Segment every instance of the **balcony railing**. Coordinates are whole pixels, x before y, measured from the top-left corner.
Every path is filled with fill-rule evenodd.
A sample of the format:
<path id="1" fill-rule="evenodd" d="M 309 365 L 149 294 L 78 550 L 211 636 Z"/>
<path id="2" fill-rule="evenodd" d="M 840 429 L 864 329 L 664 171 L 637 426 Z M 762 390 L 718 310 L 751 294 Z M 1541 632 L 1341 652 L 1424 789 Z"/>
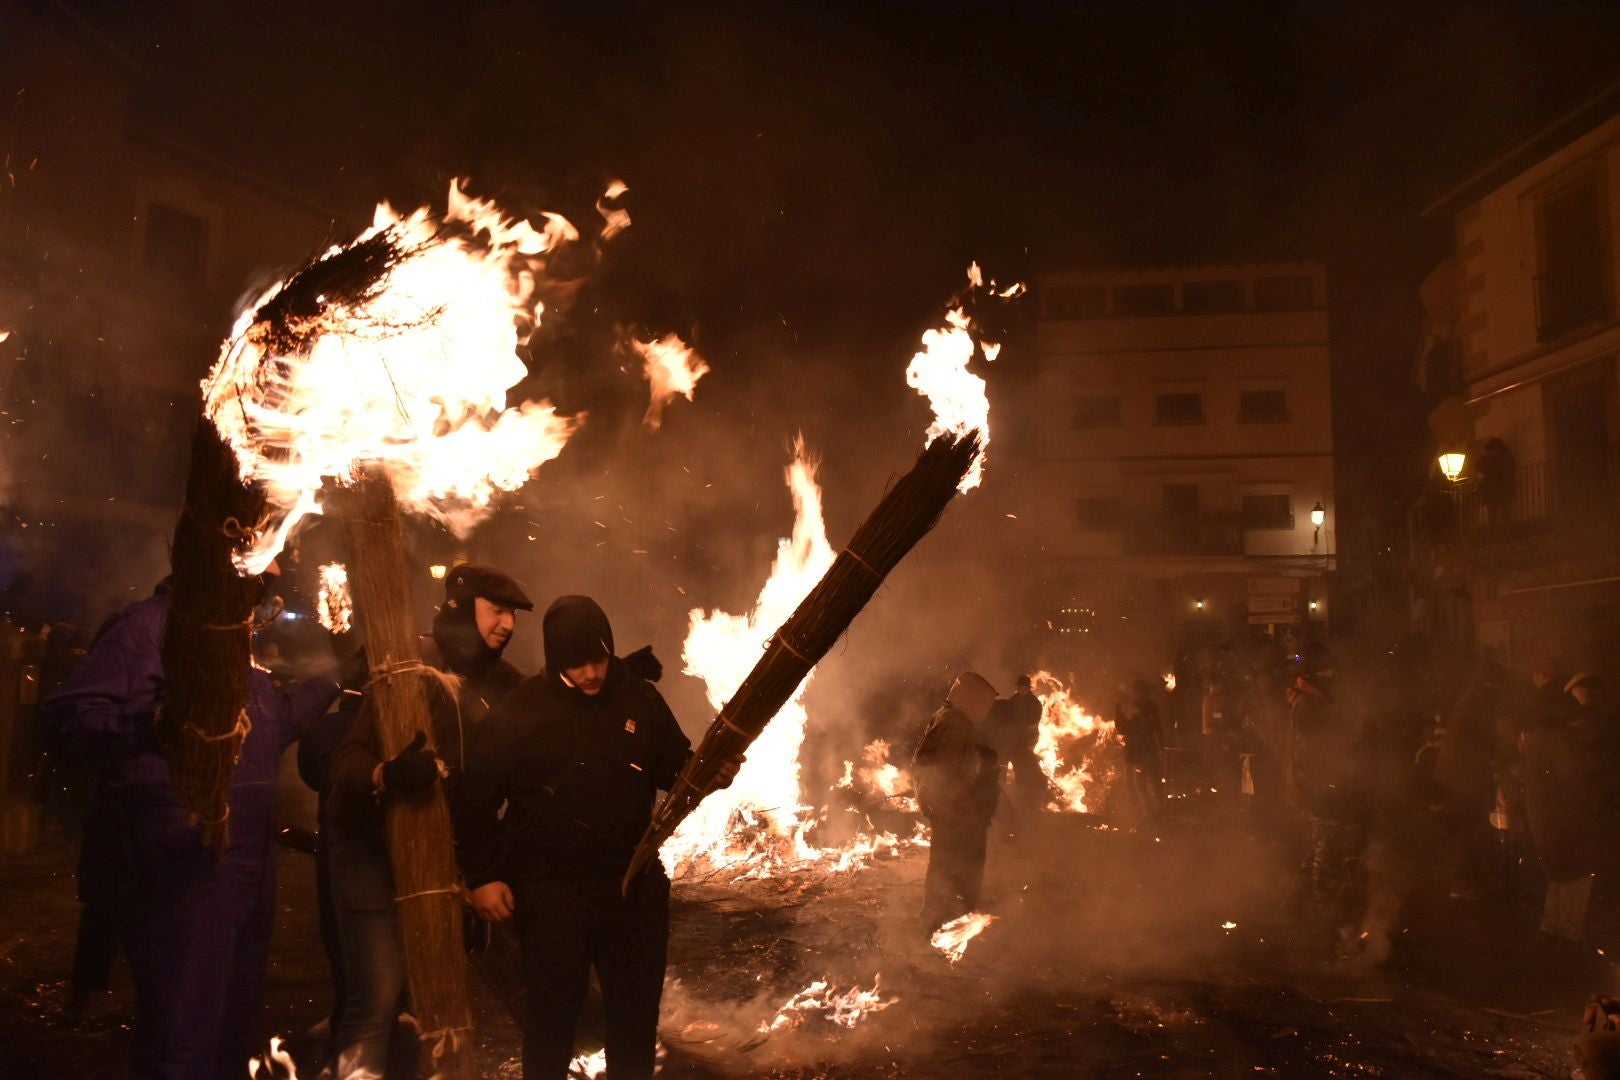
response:
<path id="1" fill-rule="evenodd" d="M 1576 525 L 1620 516 L 1620 446 L 1611 446 L 1598 453 L 1519 466 L 1503 474 L 1468 477 L 1445 488 L 1442 506 L 1450 511 L 1434 524 L 1433 531 L 1443 534 L 1449 532 L 1473 543 L 1507 539 L 1553 525 Z"/>

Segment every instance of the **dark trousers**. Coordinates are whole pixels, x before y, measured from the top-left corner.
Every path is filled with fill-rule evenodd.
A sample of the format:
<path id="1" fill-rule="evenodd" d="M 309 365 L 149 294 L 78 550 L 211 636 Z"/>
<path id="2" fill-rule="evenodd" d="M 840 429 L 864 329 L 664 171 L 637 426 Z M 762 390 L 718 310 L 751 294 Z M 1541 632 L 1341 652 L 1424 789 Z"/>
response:
<path id="1" fill-rule="evenodd" d="M 639 1080 L 653 1076 L 656 1059 L 656 1036 L 667 954 L 669 882 L 657 863 L 633 884 L 628 897 L 621 897 L 619 880 L 527 880 L 516 887 L 516 919 L 522 947 L 527 1003 L 523 1050 L 524 1080 L 564 1080 L 575 1049 L 575 1033 L 593 967 L 601 987 L 605 1020 L 605 1045 L 609 1080 Z"/>
<path id="2" fill-rule="evenodd" d="M 192 856 L 140 867 L 122 919 L 124 948 L 129 960 L 136 996 L 135 1052 L 131 1075 L 139 1080 L 216 1080 L 243 1075 L 252 1052 L 252 1027 L 262 996 L 273 918 L 274 870 L 255 859 L 223 858 L 199 850 Z"/>
<path id="3" fill-rule="evenodd" d="M 109 989 L 111 970 L 118 951 L 118 930 L 121 914 L 122 894 L 120 890 L 109 895 L 95 894 L 87 896 L 80 912 L 74 949 L 70 988 L 73 998 L 81 1001 L 92 994 Z"/>
<path id="4" fill-rule="evenodd" d="M 973 911 L 978 904 L 987 852 L 987 825 L 982 822 L 937 817 L 931 821 L 929 858 L 924 887 L 923 923 L 926 930 L 933 931 L 944 923 Z"/>
<path id="5" fill-rule="evenodd" d="M 332 837 L 332 898 L 345 978 L 343 1009 L 334 1021 L 333 1048 L 339 1076 L 386 1074 L 394 1019 L 400 1009 L 407 979 L 404 951 L 395 920 L 393 877 L 386 851 L 368 837 L 349 844 L 341 835 Z"/>
<path id="6" fill-rule="evenodd" d="M 320 933 L 331 977 L 333 997 L 330 1013 L 331 1025 L 334 1030 L 344 1011 L 345 983 L 338 918 L 334 901 L 332 877 L 332 836 L 322 809 L 318 814 L 315 854 L 316 886 Z"/>
<path id="7" fill-rule="evenodd" d="M 78 867 L 78 893 L 83 904 L 78 921 L 70 986 L 73 997 L 79 1000 L 109 987 L 111 970 L 118 950 L 119 922 L 134 877 L 123 835 L 123 823 L 112 800 L 96 794 L 87 811 Z"/>

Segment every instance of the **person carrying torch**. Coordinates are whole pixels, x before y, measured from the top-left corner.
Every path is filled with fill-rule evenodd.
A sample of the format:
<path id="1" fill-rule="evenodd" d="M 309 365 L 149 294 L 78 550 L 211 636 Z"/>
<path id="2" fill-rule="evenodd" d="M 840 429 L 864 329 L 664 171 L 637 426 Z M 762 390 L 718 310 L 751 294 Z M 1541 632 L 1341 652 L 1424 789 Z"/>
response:
<path id="1" fill-rule="evenodd" d="M 331 829 L 331 890 L 344 983 L 341 1014 L 335 1018 L 333 1045 L 339 1076 L 383 1075 L 388 1061 L 389 1036 L 407 984 L 405 958 L 394 912 L 395 884 L 385 837 L 384 808 L 389 801 L 418 799 L 443 776 L 451 783 L 462 766 L 462 752 L 491 706 L 522 681 L 523 675 L 501 656 L 514 634 L 516 613 L 533 610 L 532 602 L 513 578 L 497 568 L 467 563 L 455 566 L 445 578 L 446 597 L 421 645 L 424 663 L 459 680 L 440 684 L 432 697 L 433 750 L 428 748 L 424 731 L 389 759 L 382 758 L 374 699 L 368 694 L 344 726 L 345 734 L 330 758 L 326 817 Z"/>
<path id="2" fill-rule="evenodd" d="M 527 995 L 523 1055 L 524 1076 L 532 1080 L 560 1080 L 567 1075 L 591 968 L 602 989 L 609 1075 L 618 1080 L 653 1076 L 656 1060 L 656 1034 L 668 943 L 669 880 L 656 862 L 621 894 L 621 881 L 650 819 L 656 791 L 670 789 L 692 753 L 690 743 L 658 691 L 615 654 L 612 628 L 602 608 L 588 596 L 561 596 L 542 618 L 545 671 L 523 682 L 491 710 L 469 751 L 456 798 L 457 851 L 473 910 L 488 921 L 516 920 Z M 723 764 L 718 785 L 729 785 L 742 761 L 740 755 Z"/>
<path id="3" fill-rule="evenodd" d="M 163 712 L 173 704 L 174 674 L 165 668 L 162 649 L 167 623 L 190 616 L 176 607 L 165 584 L 152 596 L 122 609 L 103 625 L 83 662 L 44 705 L 45 730 L 64 754 L 98 769 L 98 797 L 115 803 L 132 875 L 129 895 L 121 907 L 119 932 L 132 973 L 136 1002 L 132 1076 L 144 1080 L 208 1080 L 241 1074 L 251 1054 L 254 1023 L 262 999 L 275 906 L 275 858 L 272 843 L 272 817 L 281 755 L 327 708 L 340 689 L 329 677 L 310 678 L 293 688 L 277 689 L 261 667 L 244 671 L 247 692 L 234 759 L 229 759 L 226 811 L 230 827 L 224 848 L 214 849 L 179 797 L 175 771 L 159 745 Z M 278 569 L 273 561 L 267 575 L 252 584 L 268 596 Z"/>

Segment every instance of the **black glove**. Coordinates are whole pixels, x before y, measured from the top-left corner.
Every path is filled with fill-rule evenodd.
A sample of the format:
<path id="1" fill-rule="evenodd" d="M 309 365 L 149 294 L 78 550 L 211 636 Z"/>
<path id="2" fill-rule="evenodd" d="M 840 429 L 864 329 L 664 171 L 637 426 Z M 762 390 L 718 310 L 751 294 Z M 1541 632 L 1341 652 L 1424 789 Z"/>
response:
<path id="1" fill-rule="evenodd" d="M 623 661 L 632 675 L 649 682 L 659 682 L 664 667 L 654 654 L 651 646 L 647 645 L 625 656 Z"/>
<path id="2" fill-rule="evenodd" d="M 426 790 L 439 775 L 437 758 L 433 751 L 426 748 L 426 733 L 419 730 L 410 744 L 382 766 L 382 778 L 383 790 L 388 793 L 409 796 Z"/>

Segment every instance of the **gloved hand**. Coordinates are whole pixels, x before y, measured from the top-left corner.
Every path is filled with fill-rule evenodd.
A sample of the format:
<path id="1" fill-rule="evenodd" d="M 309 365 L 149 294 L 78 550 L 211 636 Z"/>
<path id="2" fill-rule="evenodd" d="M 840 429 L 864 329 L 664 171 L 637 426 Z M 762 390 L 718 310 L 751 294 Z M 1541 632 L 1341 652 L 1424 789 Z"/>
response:
<path id="1" fill-rule="evenodd" d="M 632 675 L 649 682 L 659 682 L 664 667 L 654 654 L 650 645 L 646 645 L 624 657 L 624 662 Z"/>
<path id="2" fill-rule="evenodd" d="M 383 791 L 392 794 L 410 796 L 425 790 L 439 777 L 438 759 L 432 750 L 426 749 L 426 733 L 419 730 L 411 743 L 391 759 L 382 765 L 381 774 Z"/>

